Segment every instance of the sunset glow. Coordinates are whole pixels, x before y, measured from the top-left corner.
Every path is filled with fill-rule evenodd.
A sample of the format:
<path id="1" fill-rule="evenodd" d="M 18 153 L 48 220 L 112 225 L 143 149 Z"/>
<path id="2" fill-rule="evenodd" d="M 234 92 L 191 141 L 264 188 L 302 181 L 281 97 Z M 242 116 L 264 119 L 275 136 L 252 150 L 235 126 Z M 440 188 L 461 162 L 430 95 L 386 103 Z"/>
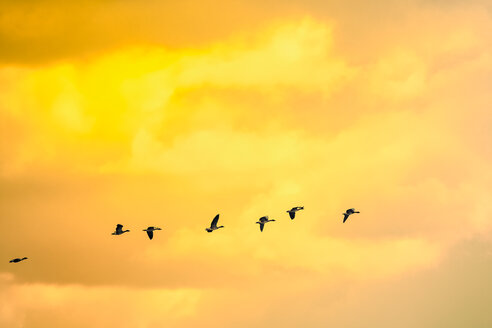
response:
<path id="1" fill-rule="evenodd" d="M 6 1 L 0 5 L 0 256 L 0 327 L 51 328 L 220 327 L 491 327 L 492 317 L 484 306 L 492 300 L 488 281 L 492 271 L 492 91 L 492 5 L 487 1 L 381 1 L 376 4 L 362 1 L 183 1 L 172 4 L 162 1 Z M 209 234 L 204 229 L 218 212 L 224 228 Z M 277 220 L 260 232 L 255 221 L 265 214 Z M 150 241 L 142 230 L 153 225 L 164 228 Z M 361 212 L 342 224 L 342 213 L 353 206 Z M 112 237 L 115 224 L 122 223 L 131 233 Z M 294 206 L 306 207 L 292 221 L 285 211 Z M 30 259 L 11 265 L 9 259 L 25 256 Z"/>

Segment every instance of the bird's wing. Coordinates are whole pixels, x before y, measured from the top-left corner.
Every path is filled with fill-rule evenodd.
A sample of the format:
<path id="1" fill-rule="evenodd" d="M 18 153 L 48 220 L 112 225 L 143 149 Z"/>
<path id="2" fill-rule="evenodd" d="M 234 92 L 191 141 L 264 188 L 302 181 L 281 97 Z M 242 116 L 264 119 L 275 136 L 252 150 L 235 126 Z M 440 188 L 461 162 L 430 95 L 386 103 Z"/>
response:
<path id="1" fill-rule="evenodd" d="M 263 231 L 264 225 L 264 223 L 260 223 L 260 231 Z"/>
<path id="2" fill-rule="evenodd" d="M 147 234 L 150 240 L 151 239 L 153 238 L 153 231 L 151 230 L 147 230 Z"/>
<path id="3" fill-rule="evenodd" d="M 211 226 L 212 227 L 216 227 L 218 222 L 219 216 L 219 214 L 217 214 L 212 221 Z"/>
<path id="4" fill-rule="evenodd" d="M 116 228 L 116 232 L 122 232 L 123 225 L 119 224 L 117 224 Z"/>
<path id="5" fill-rule="evenodd" d="M 289 212 L 289 215 L 291 219 L 294 219 L 295 217 L 295 212 L 291 211 L 293 212 Z"/>
<path id="6" fill-rule="evenodd" d="M 346 221 L 349 216 L 349 214 L 345 213 L 344 216 L 343 223 Z"/>

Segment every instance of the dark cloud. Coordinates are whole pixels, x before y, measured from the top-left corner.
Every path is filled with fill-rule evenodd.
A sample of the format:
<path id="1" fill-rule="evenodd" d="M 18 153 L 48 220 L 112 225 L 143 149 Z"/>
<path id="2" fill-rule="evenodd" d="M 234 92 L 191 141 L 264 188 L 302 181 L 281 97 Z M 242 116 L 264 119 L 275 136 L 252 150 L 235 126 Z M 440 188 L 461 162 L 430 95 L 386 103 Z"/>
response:
<path id="1" fill-rule="evenodd" d="M 355 0 L 347 2 L 331 1 L 241 1 L 230 2 L 216 0 L 198 1 L 188 0 L 176 2 L 164 1 L 82 1 L 72 2 L 53 0 L 42 1 L 6 1 L 2 3 L 3 9 L 0 14 L 0 42 L 2 49 L 0 56 L 0 63 L 13 63 L 36 64 L 57 60 L 84 57 L 114 49 L 137 44 L 157 44 L 167 48 L 194 47 L 227 38 L 235 34 L 263 26 L 269 21 L 288 17 L 309 15 L 336 22 L 337 29 L 338 46 L 351 53 L 354 60 L 368 60 L 360 55 L 360 45 L 384 47 L 384 38 L 380 38 L 381 32 L 394 34 L 398 31 L 393 24 L 395 17 L 403 22 L 413 15 L 415 7 L 421 1 L 407 2 L 388 0 L 370 4 L 365 1 Z M 463 5 L 462 1 L 451 4 L 442 2 L 437 5 L 446 7 Z M 436 6 L 436 1 L 425 1 L 424 6 Z M 478 1 L 482 6 L 487 3 Z"/>
<path id="2" fill-rule="evenodd" d="M 4 4 L 4 8 L 0 14 L 0 42 L 2 49 L 0 60 L 6 63 L 38 63 L 75 57 L 83 57 L 112 49 L 138 44 L 158 44 L 168 48 L 197 46 L 228 37 L 242 30 L 264 24 L 266 19 L 281 15 L 287 10 L 274 6 L 260 4 L 250 5 L 244 2 L 196 1 L 163 2 L 159 1 L 85 1 L 79 2 L 49 1 L 32 1 L 19 3 L 10 1 Z"/>

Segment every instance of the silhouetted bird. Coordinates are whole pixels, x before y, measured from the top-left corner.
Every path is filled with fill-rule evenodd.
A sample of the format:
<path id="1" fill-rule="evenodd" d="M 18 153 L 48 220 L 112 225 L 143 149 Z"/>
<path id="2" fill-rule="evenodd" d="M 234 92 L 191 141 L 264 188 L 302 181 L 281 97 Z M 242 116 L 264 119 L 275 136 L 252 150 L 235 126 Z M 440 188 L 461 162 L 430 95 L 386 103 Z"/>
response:
<path id="1" fill-rule="evenodd" d="M 209 233 L 220 228 L 222 228 L 225 226 L 217 226 L 218 221 L 219 217 L 219 214 L 217 214 L 212 221 L 210 227 L 205 229 Z"/>
<path id="2" fill-rule="evenodd" d="M 292 209 L 287 211 L 288 214 L 289 212 L 289 215 L 291 219 L 291 220 L 295 218 L 295 215 L 297 211 L 302 210 L 305 208 L 303 207 L 293 207 Z"/>
<path id="3" fill-rule="evenodd" d="M 143 230 L 144 231 L 146 231 L 149 238 L 149 239 L 153 239 L 153 231 L 158 230 L 162 230 L 162 229 L 157 227 L 149 226 L 148 228 Z"/>
<path id="4" fill-rule="evenodd" d="M 22 261 L 28 259 L 27 257 L 22 257 L 24 258 L 16 258 L 9 261 L 9 263 L 17 263 Z"/>
<path id="5" fill-rule="evenodd" d="M 343 213 L 344 216 L 343 223 L 347 220 L 349 216 L 355 213 L 360 213 L 359 211 L 355 211 L 355 209 L 353 208 L 349 209 L 347 209 L 345 213 Z"/>
<path id="6" fill-rule="evenodd" d="M 272 222 L 276 220 L 272 219 L 268 219 L 268 216 L 264 216 L 260 218 L 258 222 L 255 223 L 260 224 L 260 231 L 263 231 L 264 225 L 268 222 Z"/>
<path id="7" fill-rule="evenodd" d="M 118 224 L 117 224 L 115 232 L 112 233 L 112 235 L 120 235 L 126 232 L 128 232 L 131 230 L 122 230 L 123 226 L 124 225 Z"/>

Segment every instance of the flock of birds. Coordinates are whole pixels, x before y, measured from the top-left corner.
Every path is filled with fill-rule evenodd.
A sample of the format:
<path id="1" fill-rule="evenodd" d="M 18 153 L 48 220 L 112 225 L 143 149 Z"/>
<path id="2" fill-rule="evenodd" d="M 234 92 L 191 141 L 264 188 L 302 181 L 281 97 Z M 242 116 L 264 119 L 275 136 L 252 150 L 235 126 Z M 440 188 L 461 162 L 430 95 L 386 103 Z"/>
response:
<path id="1" fill-rule="evenodd" d="M 209 227 L 204 229 L 209 233 L 224 227 L 225 226 L 218 226 L 219 214 L 217 214 L 213 219 Z M 271 219 L 267 216 L 263 216 L 255 223 L 259 224 L 260 230 L 262 232 L 266 223 L 276 221 L 273 219 Z M 146 229 L 142 229 L 147 233 L 149 239 L 152 240 L 154 235 L 154 231 L 162 230 L 161 228 L 152 226 L 150 226 Z M 304 209 L 304 207 L 294 207 L 287 211 L 291 220 L 295 218 L 297 212 Z M 343 223 L 345 223 L 349 216 L 356 213 L 361 213 L 352 208 L 346 210 L 343 214 Z M 112 235 L 121 235 L 127 232 L 130 232 L 130 230 L 123 230 L 123 224 L 117 224 L 116 228 Z M 16 258 L 9 261 L 11 263 L 17 263 L 29 259 L 26 257 L 21 258 Z"/>

